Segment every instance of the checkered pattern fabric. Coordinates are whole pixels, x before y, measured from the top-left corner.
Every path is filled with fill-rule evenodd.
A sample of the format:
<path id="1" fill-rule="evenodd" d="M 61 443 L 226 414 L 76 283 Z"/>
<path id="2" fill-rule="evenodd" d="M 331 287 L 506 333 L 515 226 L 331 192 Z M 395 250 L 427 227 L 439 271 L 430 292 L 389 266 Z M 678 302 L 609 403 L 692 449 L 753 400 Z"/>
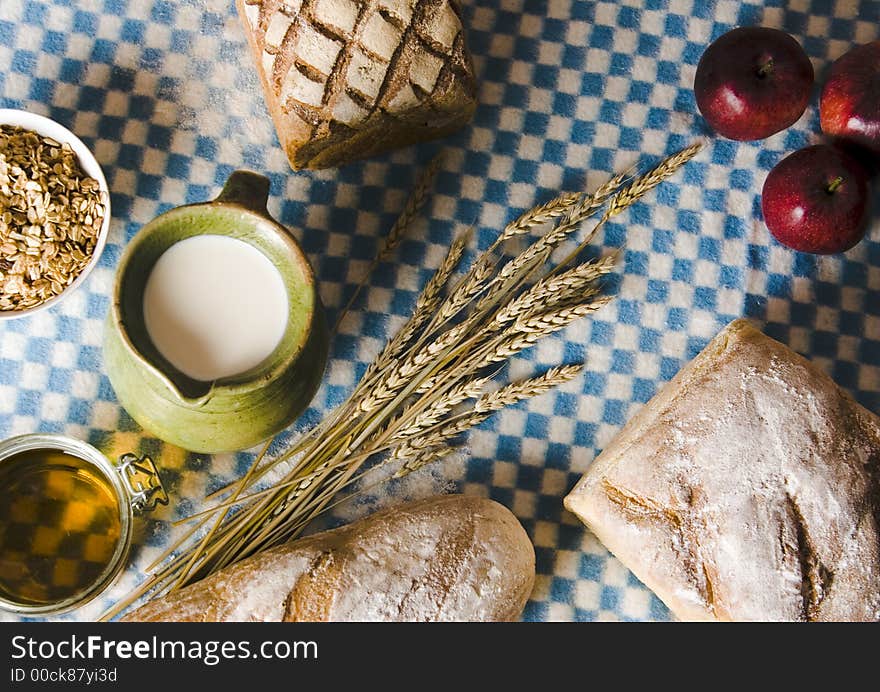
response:
<path id="1" fill-rule="evenodd" d="M 650 163 L 702 136 L 708 146 L 682 173 L 608 225 L 596 248 L 623 248 L 622 270 L 612 287 L 618 298 L 602 312 L 513 359 L 508 372 L 514 378 L 564 361 L 587 360 L 587 374 L 558 391 L 497 414 L 471 435 L 464 454 L 340 509 L 335 520 L 348 520 L 399 497 L 452 489 L 489 496 L 513 509 L 536 545 L 538 580 L 524 617 L 530 620 L 668 619 L 665 607 L 562 508 L 562 497 L 629 418 L 730 319 L 747 315 L 773 336 L 811 357 L 869 409 L 880 411 L 880 222 L 875 221 L 866 240 L 844 255 L 821 257 L 793 253 L 772 241 L 761 219 L 759 192 L 767 171 L 789 151 L 820 139 L 816 90 L 810 108 L 794 126 L 762 142 L 738 143 L 712 136 L 695 106 L 692 84 L 697 61 L 708 42 L 734 26 L 759 24 L 783 28 L 801 41 L 819 74 L 851 45 L 878 38 L 880 4 L 867 0 L 770 0 L 763 2 L 676 0 L 464 0 L 463 17 L 480 87 L 474 123 L 451 138 L 334 170 L 293 174 L 277 142 L 234 9 L 228 0 L 4 0 L 0 5 L 0 105 L 28 109 L 57 119 L 87 141 L 104 167 L 112 192 L 113 220 L 109 244 L 89 281 L 55 308 L 34 317 L 0 324 L 0 435 L 54 430 L 87 440 L 111 455 L 125 451 L 148 452 L 159 462 L 174 501 L 140 526 L 128 572 L 100 602 L 70 616 L 85 619 L 138 582 L 143 567 L 166 546 L 173 532 L 165 520 L 200 509 L 205 492 L 245 471 L 252 455 L 190 455 L 145 435 L 119 408 L 102 366 L 101 336 L 114 270 L 126 241 L 147 221 L 172 206 L 211 198 L 234 168 L 264 171 L 272 181 L 271 211 L 294 232 L 313 263 L 331 324 L 357 284 L 404 201 L 416 171 L 443 145 L 448 153 L 426 216 L 405 241 L 394 261 L 381 266 L 335 340 L 323 387 L 297 427 L 311 425 L 344 397 L 384 341 L 401 323 L 456 231 L 474 223 L 478 245 L 485 247 L 508 219 L 563 189 L 593 188 L 612 172 Z"/>

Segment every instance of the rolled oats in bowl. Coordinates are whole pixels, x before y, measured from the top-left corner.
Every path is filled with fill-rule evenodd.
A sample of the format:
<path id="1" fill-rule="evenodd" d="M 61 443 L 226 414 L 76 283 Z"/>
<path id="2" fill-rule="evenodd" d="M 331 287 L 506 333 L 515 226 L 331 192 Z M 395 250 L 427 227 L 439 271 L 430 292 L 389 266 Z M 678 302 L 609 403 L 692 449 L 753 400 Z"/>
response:
<path id="1" fill-rule="evenodd" d="M 29 311 L 56 299 L 84 273 L 103 244 L 103 233 L 108 212 L 107 196 L 100 181 L 86 174 L 76 153 L 69 142 L 14 124 L 0 124 L 0 315 L 11 316 L 15 313 Z"/>

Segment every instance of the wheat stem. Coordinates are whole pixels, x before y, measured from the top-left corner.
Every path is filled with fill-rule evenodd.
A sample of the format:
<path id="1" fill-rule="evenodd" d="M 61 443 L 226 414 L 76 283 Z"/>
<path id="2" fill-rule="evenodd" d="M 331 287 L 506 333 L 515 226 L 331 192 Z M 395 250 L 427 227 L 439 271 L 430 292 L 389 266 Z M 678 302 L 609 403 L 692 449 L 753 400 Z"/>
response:
<path id="1" fill-rule="evenodd" d="M 496 241 L 496 246 L 505 241 L 516 236 L 531 232 L 534 228 L 542 225 L 565 214 L 576 204 L 582 200 L 583 195 L 579 193 L 564 193 L 555 198 L 524 213 L 515 220 L 509 223 Z"/>
<path id="2" fill-rule="evenodd" d="M 394 359 L 398 357 L 403 349 L 419 331 L 426 321 L 438 311 L 442 290 L 460 262 L 466 247 L 472 236 L 472 228 L 453 241 L 447 254 L 440 266 L 428 282 L 417 300 L 410 318 L 390 341 L 369 367 L 362 381 L 368 381 L 379 371 L 393 364 Z"/>
<path id="3" fill-rule="evenodd" d="M 442 154 L 432 159 L 419 179 L 413 191 L 409 197 L 403 211 L 389 231 L 380 250 L 338 317 L 332 332 L 336 333 L 340 325 L 351 309 L 369 279 L 374 273 L 379 264 L 389 259 L 400 243 L 404 234 L 423 206 L 427 198 L 427 194 L 440 167 L 442 159 Z"/>
<path id="4" fill-rule="evenodd" d="M 628 208 L 644 195 L 673 174 L 695 156 L 702 149 L 702 144 L 698 142 L 665 159 L 647 174 L 637 179 L 626 188 L 616 193 L 611 199 L 603 216 L 591 234 L 586 238 L 568 255 L 555 268 L 554 273 L 559 272 L 575 260 L 593 239 L 600 228 L 604 225 L 606 221 Z"/>

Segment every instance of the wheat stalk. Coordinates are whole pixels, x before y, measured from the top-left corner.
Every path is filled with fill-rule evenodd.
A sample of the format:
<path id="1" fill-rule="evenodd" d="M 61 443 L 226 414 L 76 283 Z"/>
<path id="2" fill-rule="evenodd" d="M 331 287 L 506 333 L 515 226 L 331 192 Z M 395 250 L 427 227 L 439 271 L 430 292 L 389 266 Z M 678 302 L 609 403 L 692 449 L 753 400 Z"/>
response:
<path id="1" fill-rule="evenodd" d="M 423 451 L 405 462 L 402 467 L 393 474 L 393 478 L 398 479 L 418 470 L 445 457 L 456 449 L 448 445 L 444 445 Z"/>
<path id="2" fill-rule="evenodd" d="M 625 173 L 616 176 L 603 184 L 591 194 L 579 193 L 564 193 L 553 199 L 526 212 L 506 226 L 504 230 L 493 244 L 493 250 L 505 241 L 516 236 L 532 232 L 534 229 L 560 217 L 567 216 L 569 221 L 577 223 L 586 219 L 602 206 L 607 200 L 624 182 L 629 175 Z"/>
<path id="3" fill-rule="evenodd" d="M 577 377 L 585 367 L 585 363 L 576 364 L 553 367 L 540 376 L 509 384 L 496 391 L 482 395 L 475 403 L 474 408 L 475 413 L 493 412 L 517 403 L 525 399 L 538 396 Z"/>
<path id="4" fill-rule="evenodd" d="M 606 213 L 607 217 L 611 218 L 630 206 L 693 158 L 702 149 L 702 144 L 698 142 L 665 159 L 646 175 L 640 177 L 630 185 L 619 192 L 611 199 Z"/>
<path id="5" fill-rule="evenodd" d="M 424 428 L 394 450 L 391 455 L 391 459 L 402 459 L 419 456 L 428 450 L 447 443 L 452 439 L 481 423 L 494 412 L 517 403 L 525 399 L 539 396 L 553 388 L 569 381 L 582 372 L 584 364 L 553 367 L 540 376 L 509 384 L 496 391 L 481 395 L 470 410 L 462 413 L 443 425 L 436 424 L 424 430 Z"/>
<path id="6" fill-rule="evenodd" d="M 702 148 L 702 143 L 697 142 L 664 159 L 653 169 L 646 174 L 638 178 L 627 187 L 617 192 L 611 197 L 605 212 L 591 234 L 586 237 L 565 259 L 561 261 L 553 273 L 557 273 L 560 269 L 576 259 L 589 243 L 605 222 L 628 208 L 655 187 L 692 159 Z"/>
<path id="7" fill-rule="evenodd" d="M 486 287 L 493 274 L 495 264 L 491 257 L 485 256 L 479 259 L 471 271 L 461 281 L 439 309 L 433 324 L 441 324 L 456 316 L 480 294 Z"/>
<path id="8" fill-rule="evenodd" d="M 438 269 L 428 282 L 417 300 L 411 317 L 388 343 L 381 353 L 369 366 L 364 379 L 369 380 L 375 373 L 388 367 L 417 333 L 427 320 L 436 313 L 440 305 L 441 292 L 460 262 L 471 235 L 471 230 L 454 239 L 446 256 Z"/>
<path id="9" fill-rule="evenodd" d="M 376 358 L 347 401 L 273 459 L 258 457 L 244 478 L 229 487 L 230 497 L 191 518 L 198 521 L 168 552 L 173 553 L 144 583 L 103 617 L 113 617 L 149 591 L 158 594 L 184 586 L 257 552 L 300 535 L 310 521 L 339 501 L 354 483 L 388 462 L 403 462 L 393 477 L 405 476 L 450 454 L 455 439 L 499 410 L 544 393 L 580 374 L 583 364 L 557 366 L 538 376 L 484 391 L 495 374 L 486 370 L 605 305 L 611 297 L 601 295 L 600 280 L 614 268 L 617 254 L 576 264 L 579 248 L 560 263 L 549 262 L 554 250 L 578 232 L 584 222 L 605 207 L 602 215 L 586 235 L 590 239 L 607 220 L 623 211 L 686 163 L 699 149 L 695 145 L 667 159 L 646 175 L 632 179 L 629 174 L 614 177 L 591 194 L 566 193 L 521 215 L 507 226 L 453 287 L 452 277 L 463 258 L 469 234 L 459 236 L 417 300 L 412 315 Z M 422 178 L 375 263 L 387 258 L 424 202 L 435 162 Z M 522 252 L 501 264 L 495 252 L 507 240 L 540 230 L 544 229 Z M 284 462 L 290 466 L 280 478 L 264 488 L 261 479 Z"/>
<path id="10" fill-rule="evenodd" d="M 425 430 L 438 424 L 446 414 L 465 401 L 480 396 L 486 383 L 491 379 L 485 377 L 461 383 L 454 388 L 447 394 L 439 399 L 412 418 L 407 425 L 396 430 L 391 438 L 391 442 L 403 441 L 419 434 Z"/>
<path id="11" fill-rule="evenodd" d="M 438 154 L 428 165 L 418 180 L 414 189 L 408 199 L 404 209 L 387 234 L 381 248 L 345 306 L 341 311 L 334 326 L 333 332 L 335 333 L 357 299 L 369 278 L 380 264 L 391 257 L 413 220 L 417 217 L 427 198 L 427 194 L 432 184 L 442 162 L 442 154 Z"/>
<path id="12" fill-rule="evenodd" d="M 515 236 L 531 232 L 535 227 L 540 226 L 565 214 L 583 198 L 582 193 L 564 193 L 559 196 L 526 212 L 506 226 L 496 243 L 500 243 Z"/>
<path id="13" fill-rule="evenodd" d="M 511 357 L 532 346 L 541 339 L 563 328 L 578 318 L 586 316 L 598 310 L 611 301 L 610 297 L 605 296 L 593 299 L 590 303 L 564 309 L 524 320 L 520 319 L 503 333 L 481 357 L 476 363 L 475 367 L 479 368 L 507 360 Z"/>
<path id="14" fill-rule="evenodd" d="M 593 287 L 594 282 L 602 276 L 613 271 L 617 258 L 617 252 L 603 259 L 593 262 L 586 262 L 559 275 L 543 278 L 527 291 L 502 308 L 495 314 L 494 323 L 501 326 L 541 306 L 547 307 L 560 303 L 580 299 L 584 300 L 592 297 L 597 289 Z"/>

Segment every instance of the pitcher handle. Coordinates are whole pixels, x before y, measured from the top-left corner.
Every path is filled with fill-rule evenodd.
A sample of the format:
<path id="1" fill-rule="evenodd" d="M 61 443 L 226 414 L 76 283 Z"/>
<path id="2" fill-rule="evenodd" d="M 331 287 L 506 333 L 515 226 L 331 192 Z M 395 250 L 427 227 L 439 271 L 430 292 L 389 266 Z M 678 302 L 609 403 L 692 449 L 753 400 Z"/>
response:
<path id="1" fill-rule="evenodd" d="M 238 204 L 251 211 L 268 216 L 267 204 L 270 186 L 270 182 L 267 177 L 250 171 L 242 170 L 236 170 L 228 178 L 221 192 L 214 201 Z"/>

